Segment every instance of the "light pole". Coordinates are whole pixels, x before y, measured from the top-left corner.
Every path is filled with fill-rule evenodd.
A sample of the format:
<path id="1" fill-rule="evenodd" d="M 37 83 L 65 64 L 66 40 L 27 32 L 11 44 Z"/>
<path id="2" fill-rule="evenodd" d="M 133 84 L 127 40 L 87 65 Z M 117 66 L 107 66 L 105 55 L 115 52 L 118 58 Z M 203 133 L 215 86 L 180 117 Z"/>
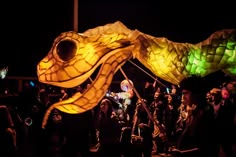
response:
<path id="1" fill-rule="evenodd" d="M 78 0 L 74 0 L 74 5 L 73 10 L 74 8 L 73 22 L 73 30 L 76 32 L 78 32 Z"/>

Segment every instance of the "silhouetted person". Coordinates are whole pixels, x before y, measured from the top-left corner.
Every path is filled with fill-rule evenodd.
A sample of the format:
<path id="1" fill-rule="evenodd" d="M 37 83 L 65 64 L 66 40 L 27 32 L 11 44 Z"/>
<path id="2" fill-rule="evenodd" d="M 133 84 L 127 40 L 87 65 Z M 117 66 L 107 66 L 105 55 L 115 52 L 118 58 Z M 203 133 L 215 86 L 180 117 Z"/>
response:
<path id="1" fill-rule="evenodd" d="M 187 78 L 181 81 L 180 86 L 182 90 L 182 103 L 187 106 L 188 110 L 188 115 L 186 120 L 186 124 L 181 135 L 180 136 L 177 142 L 177 145 L 178 153 L 174 154 L 177 156 L 196 157 L 204 156 L 209 157 L 218 157 L 218 151 L 216 141 L 214 121 L 214 111 L 212 106 L 206 102 L 206 94 L 208 90 L 207 85 L 205 81 L 202 77 L 194 75 Z"/>
<path id="2" fill-rule="evenodd" d="M 144 104 L 142 104 L 141 100 L 138 100 L 136 104 L 136 108 L 135 113 L 133 119 L 133 123 L 131 135 L 132 137 L 131 143 L 132 141 L 132 157 L 151 157 L 153 144 L 152 139 L 153 141 L 152 131 L 153 133 L 153 123 L 150 119 L 147 113 L 147 112 L 143 106 L 144 105 L 146 105 L 147 101 L 143 99 L 144 100 L 142 100 Z"/>
<path id="3" fill-rule="evenodd" d="M 16 151 L 17 147 L 16 142 L 16 132 L 14 128 L 14 123 L 12 119 L 11 115 L 6 105 L 0 105 L 0 156 L 3 157 L 15 157 L 16 155 Z"/>
<path id="4" fill-rule="evenodd" d="M 236 124 L 235 123 L 235 111 L 236 104 L 233 104 L 230 98 L 230 94 L 228 90 L 225 88 L 223 88 L 222 90 L 221 88 L 222 100 L 219 107 L 216 118 L 217 125 L 217 129 L 216 129 L 218 136 L 219 144 L 220 144 L 225 155 L 225 157 L 234 157 L 235 155 L 233 152 L 233 144 L 235 144 L 235 130 L 234 128 Z"/>
<path id="5" fill-rule="evenodd" d="M 121 155 L 120 143 L 121 131 L 121 125 L 119 124 L 119 120 L 117 116 L 113 110 L 112 102 L 108 99 L 107 100 L 106 98 L 102 100 L 100 104 L 100 108 L 98 118 L 96 122 L 96 128 L 98 129 L 99 133 L 99 140 L 100 146 L 97 153 L 98 153 L 98 157 L 120 157 Z"/>

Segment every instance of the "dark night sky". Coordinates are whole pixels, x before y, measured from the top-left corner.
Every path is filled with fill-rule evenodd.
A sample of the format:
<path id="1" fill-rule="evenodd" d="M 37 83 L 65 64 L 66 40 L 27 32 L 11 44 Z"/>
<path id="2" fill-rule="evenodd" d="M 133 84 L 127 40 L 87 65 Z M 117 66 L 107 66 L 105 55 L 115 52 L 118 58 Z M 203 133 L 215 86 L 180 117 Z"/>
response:
<path id="1" fill-rule="evenodd" d="M 176 2 L 152 0 L 139 1 L 129 0 L 118 0 L 114 1 L 102 0 L 79 0 L 79 32 L 83 32 L 88 29 L 114 22 L 118 20 L 122 22 L 130 29 L 137 29 L 142 32 L 157 37 L 166 37 L 172 41 L 196 43 L 206 39 L 212 33 L 221 29 L 236 28 L 236 20 L 235 5 L 228 0 L 218 1 L 220 2 L 203 0 L 185 2 L 180 0 Z M 15 0 L 2 3 L 1 16 L 1 26 L 2 50 L 0 63 L 1 67 L 8 66 L 9 70 L 8 76 L 36 76 L 36 64 L 48 53 L 53 41 L 61 32 L 73 30 L 73 0 L 66 0 L 62 1 L 54 0 L 37 0 L 24 2 Z"/>

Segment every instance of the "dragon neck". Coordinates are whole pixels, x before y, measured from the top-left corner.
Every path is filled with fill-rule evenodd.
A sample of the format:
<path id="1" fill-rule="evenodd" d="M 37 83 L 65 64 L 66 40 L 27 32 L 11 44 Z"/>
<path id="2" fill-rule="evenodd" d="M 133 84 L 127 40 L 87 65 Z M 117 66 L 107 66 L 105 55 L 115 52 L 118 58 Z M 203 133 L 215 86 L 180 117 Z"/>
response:
<path id="1" fill-rule="evenodd" d="M 194 48 L 194 45 L 185 43 L 178 43 L 171 41 L 166 38 L 158 38 L 138 32 L 135 32 L 136 38 L 135 42 L 136 47 L 133 52 L 133 56 L 138 60 L 148 69 L 155 75 L 162 79 L 172 83 L 174 84 L 178 84 L 180 79 L 181 80 L 186 76 L 182 74 L 181 73 L 184 69 L 184 62 L 182 62 L 188 55 L 189 50 Z"/>

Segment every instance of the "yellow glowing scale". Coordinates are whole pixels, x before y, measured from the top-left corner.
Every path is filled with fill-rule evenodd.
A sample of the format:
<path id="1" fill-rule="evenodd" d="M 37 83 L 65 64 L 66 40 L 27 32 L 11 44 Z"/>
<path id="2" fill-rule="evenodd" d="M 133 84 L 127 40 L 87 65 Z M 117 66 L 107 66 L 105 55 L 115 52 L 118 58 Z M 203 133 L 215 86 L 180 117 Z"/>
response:
<path id="1" fill-rule="evenodd" d="M 70 98 L 66 100 L 55 103 L 46 112 L 42 126 L 45 127 L 49 115 L 52 109 L 56 108 L 63 112 L 71 114 L 79 114 L 94 108 L 105 95 L 112 81 L 113 76 L 120 67 L 131 58 L 135 58 L 158 77 L 171 83 L 178 84 L 182 79 L 194 74 L 205 76 L 216 71 L 221 70 L 232 77 L 236 77 L 236 29 L 217 31 L 205 40 L 196 44 L 186 43 L 179 43 L 171 41 L 163 37 L 155 37 L 143 33 L 137 30 L 131 30 L 126 27 L 121 22 L 117 22 L 87 30 L 83 33 L 73 32 L 63 32 L 55 39 L 51 49 L 46 57 L 41 60 L 37 66 L 38 80 L 43 83 L 62 87 L 71 88 L 80 85 L 92 75 L 96 68 L 100 68 L 98 75 L 87 90 L 82 93 L 77 93 Z"/>

